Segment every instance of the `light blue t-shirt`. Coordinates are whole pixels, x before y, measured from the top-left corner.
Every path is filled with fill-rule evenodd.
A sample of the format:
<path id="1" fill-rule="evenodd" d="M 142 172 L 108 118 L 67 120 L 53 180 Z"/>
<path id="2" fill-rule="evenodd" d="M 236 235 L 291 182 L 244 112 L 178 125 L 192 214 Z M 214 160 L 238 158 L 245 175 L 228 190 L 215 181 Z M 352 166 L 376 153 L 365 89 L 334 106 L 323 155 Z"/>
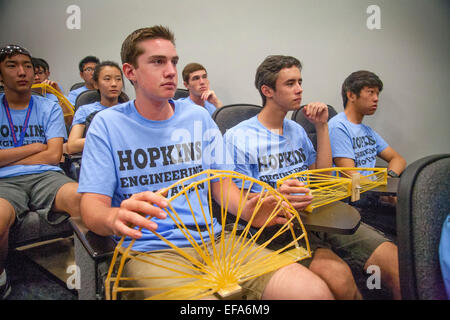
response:
<path id="1" fill-rule="evenodd" d="M 206 111 L 194 106 L 182 105 L 176 101 L 169 100 L 174 107 L 174 113 L 171 118 L 161 121 L 149 120 L 140 115 L 135 106 L 135 100 L 109 108 L 97 114 L 90 126 L 84 148 L 78 192 L 102 194 L 112 198 L 112 207 L 119 207 L 122 201 L 128 198 L 133 194 L 145 191 L 156 191 L 169 186 L 181 179 L 208 169 L 229 169 L 219 157 L 223 150 L 222 136 L 217 126 Z M 158 224 L 157 232 L 179 247 L 191 245 L 169 217 L 162 220 L 154 219 Z M 209 218 L 208 199 L 208 184 L 204 183 L 199 189 L 201 202 L 204 206 L 202 211 L 197 196 L 190 196 L 189 200 L 199 226 L 207 226 L 202 212 Z M 144 236 L 135 242 L 133 249 L 140 251 L 148 251 L 167 248 L 167 245 L 148 230 L 142 230 Z M 182 195 L 171 203 L 186 225 L 195 225 L 186 196 Z M 199 233 L 191 230 L 193 237 L 200 243 Z M 213 224 L 215 232 L 221 230 L 215 218 Z M 168 194 L 169 198 L 180 191 L 171 189 Z M 208 231 L 202 231 L 202 236 L 208 240 Z M 203 179 L 207 175 L 201 175 L 198 180 Z"/>
<path id="2" fill-rule="evenodd" d="M 440 243 L 439 248 L 439 254 L 441 270 L 445 287 L 446 289 L 447 297 L 450 301 L 450 213 L 444 221 L 442 230 Z"/>
<path id="3" fill-rule="evenodd" d="M 85 105 L 80 106 L 75 113 L 72 123 L 72 127 L 77 124 L 85 124 L 86 120 L 86 119 L 91 113 L 104 110 L 105 109 L 109 107 L 104 106 L 98 101 L 93 103 Z"/>
<path id="4" fill-rule="evenodd" d="M 314 164 L 316 160 L 316 152 L 311 142 L 302 126 L 292 120 L 284 119 L 283 124 L 283 135 L 272 132 L 262 125 L 256 116 L 251 118 L 240 123 L 226 132 L 224 136 L 225 143 L 229 154 L 233 157 L 235 165 L 235 171 L 267 183 L 276 189 L 276 181 L 293 173 L 308 170 L 310 165 Z M 251 192 L 257 192 L 261 191 L 261 187 L 257 185 L 252 185 Z M 250 183 L 244 187 L 249 188 Z"/>
<path id="5" fill-rule="evenodd" d="M 353 159 L 356 167 L 374 168 L 376 163 L 376 156 L 389 146 L 384 139 L 371 128 L 364 124 L 354 124 L 348 120 L 344 112 L 342 112 L 331 118 L 328 123 L 330 135 L 330 140 L 333 158 L 340 157 Z M 365 171 L 360 174 L 368 175 L 372 173 L 368 171 Z"/>
<path id="6" fill-rule="evenodd" d="M 184 103 L 195 105 L 195 106 L 203 108 L 204 107 L 209 113 L 211 115 L 215 112 L 217 108 L 211 103 L 207 101 L 204 102 L 204 106 L 201 106 L 193 102 L 191 98 L 188 95 L 188 97 L 177 99 L 177 101 Z"/>
<path id="7" fill-rule="evenodd" d="M 82 87 L 76 89 L 69 92 L 69 94 L 67 98 L 71 104 L 75 106 L 76 98 L 77 100 L 78 95 L 85 91 L 89 90 L 88 89 L 86 86 L 82 86 Z"/>
<path id="8" fill-rule="evenodd" d="M 34 95 L 32 95 L 33 103 L 32 111 L 30 115 L 28 126 L 24 138 L 23 145 L 35 143 L 42 143 L 46 144 L 49 139 L 60 137 L 67 139 L 67 133 L 64 121 L 63 113 L 61 107 L 56 103 L 46 98 Z M 4 178 L 29 174 L 42 173 L 50 170 L 57 171 L 61 170 L 59 166 L 49 165 L 14 165 L 8 166 L 0 167 L 0 178 Z M 3 98 L 4 94 L 0 94 L 0 149 L 6 149 L 13 148 L 14 146 L 7 115 L 3 102 Z M 17 140 L 20 140 L 20 135 L 28 109 L 16 110 L 10 108 L 11 115 Z"/>

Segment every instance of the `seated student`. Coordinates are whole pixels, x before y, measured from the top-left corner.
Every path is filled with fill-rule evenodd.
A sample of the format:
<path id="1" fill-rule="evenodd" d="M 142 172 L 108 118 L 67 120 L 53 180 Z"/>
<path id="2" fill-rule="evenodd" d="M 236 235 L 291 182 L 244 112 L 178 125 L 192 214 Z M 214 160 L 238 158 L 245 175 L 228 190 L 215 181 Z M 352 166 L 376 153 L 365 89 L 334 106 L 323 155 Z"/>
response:
<path id="1" fill-rule="evenodd" d="M 439 246 L 439 255 L 441 270 L 443 278 L 445 288 L 446 288 L 447 297 L 450 301 L 450 213 L 444 221 L 442 229 L 441 238 Z"/>
<path id="2" fill-rule="evenodd" d="M 118 104 L 119 95 L 121 94 L 123 86 L 123 76 L 121 68 L 114 62 L 108 61 L 104 61 L 96 66 L 93 76 L 94 83 L 101 96 L 101 100 L 90 104 L 80 106 L 75 113 L 68 141 L 68 152 L 71 154 L 82 152 L 84 146 L 85 140 L 84 136 L 86 119 L 92 113 L 97 112 Z"/>
<path id="3" fill-rule="evenodd" d="M 79 94 L 85 91 L 95 89 L 93 78 L 93 74 L 96 65 L 100 62 L 98 58 L 94 56 L 87 56 L 80 61 L 79 65 L 80 77 L 84 80 L 85 84 L 81 87 L 73 90 L 69 92 L 68 99 L 72 105 L 75 105 L 76 100 Z"/>
<path id="4" fill-rule="evenodd" d="M 371 168 L 375 167 L 376 157 L 379 156 L 388 162 L 388 175 L 392 177 L 398 177 L 406 167 L 406 163 L 403 157 L 391 147 L 370 127 L 362 123 L 364 116 L 373 115 L 378 107 L 379 95 L 384 85 L 376 74 L 368 71 L 358 71 L 349 75 L 345 80 L 342 86 L 342 95 L 344 107 L 344 112 L 339 113 L 329 121 L 331 147 L 334 164 L 339 167 L 362 167 Z M 362 222 L 357 234 L 368 229 L 373 237 L 373 243 L 367 242 L 364 248 L 371 249 L 365 252 L 364 269 L 371 265 L 376 265 L 380 267 L 382 276 L 381 280 L 385 282 L 392 291 L 394 298 L 400 298 L 398 267 L 398 247 L 376 231 Z M 365 206 L 363 196 L 359 205 Z M 345 237 L 335 241 L 345 241 Z M 371 239 L 367 233 L 367 239 Z M 371 173 L 367 171 L 362 174 Z"/>
<path id="5" fill-rule="evenodd" d="M 286 119 L 287 112 L 299 109 L 302 98 L 302 88 L 301 63 L 295 57 L 275 55 L 266 58 L 257 69 L 255 79 L 255 85 L 261 95 L 263 102 L 263 108 L 259 114 L 247 120 L 243 121 L 225 133 L 225 142 L 230 153 L 234 158 L 236 171 L 265 182 L 275 188 L 277 180 L 292 173 L 315 168 L 329 168 L 332 164 L 327 122 L 328 118 L 328 110 L 326 105 L 322 103 L 312 103 L 305 106 L 304 111 L 307 118 L 316 126 L 318 141 L 317 154 L 304 129 L 294 121 Z M 309 233 L 310 244 L 313 248 L 314 254 L 309 269 L 321 277 L 327 284 L 337 299 L 353 299 L 361 297 L 349 266 L 318 239 L 313 234 Z M 296 209 L 303 210 L 311 203 L 312 197 L 301 193 L 308 194 L 309 190 L 305 188 L 298 180 L 294 179 L 285 182 L 279 191 L 284 194 Z M 259 188 L 252 188 L 252 191 L 257 192 Z"/>
<path id="6" fill-rule="evenodd" d="M 162 209 L 168 205 L 164 197 L 152 192 L 171 185 L 172 181 L 149 181 L 133 186 L 122 182 L 131 176 L 151 176 L 162 173 L 191 172 L 200 165 L 200 169 L 218 169 L 228 167 L 212 161 L 207 150 L 216 141 L 220 148 L 220 132 L 208 113 L 195 107 L 170 100 L 174 95 L 177 85 L 177 74 L 176 65 L 179 59 L 174 44 L 174 37 L 171 31 L 161 26 L 135 30 L 123 42 L 121 52 L 124 74 L 133 84 L 137 99 L 103 111 L 96 115 L 88 131 L 83 154 L 79 190 L 82 194 L 81 207 L 82 219 L 88 228 L 101 235 L 127 236 L 127 244 L 131 238 L 136 239 L 134 250 L 148 252 L 163 248 L 169 252 L 173 251 L 149 230 L 157 230 L 170 241 L 178 241 L 177 245 L 191 246 L 182 236 L 180 231 Z M 292 264 L 242 284 L 248 299 L 333 299 L 330 291 L 322 280 L 300 264 Z M 197 154 L 192 161 L 173 148 L 178 139 L 172 137 L 175 128 L 192 134 L 183 136 L 183 143 L 199 146 Z M 125 276 L 134 277 L 140 270 L 149 266 L 133 259 L 133 264 L 125 264 Z M 192 216 L 187 211 L 186 204 L 180 197 L 171 204 L 184 219 L 192 220 Z M 235 213 L 240 193 L 235 184 L 230 184 L 230 201 L 229 210 Z M 174 151 L 166 156 L 136 157 L 137 151 L 141 155 L 149 150 L 159 152 Z M 220 199 L 220 182 L 211 182 L 212 193 Z M 218 230 L 216 220 L 209 222 L 198 216 L 198 225 L 214 224 L 214 230 Z M 203 203 L 207 203 L 208 186 L 199 191 Z M 201 137 L 194 134 L 195 130 L 218 133 Z M 147 279 L 143 287 L 150 287 L 161 280 Z M 167 270 L 155 267 L 154 274 L 159 274 Z M 143 228 L 141 232 L 128 226 L 131 224 Z M 265 221 L 265 214 L 260 214 L 257 220 Z M 247 219 L 250 211 L 245 210 L 243 217 Z M 208 232 L 203 232 L 203 238 L 208 239 Z M 199 242 L 199 233 L 193 232 Z M 153 216 L 151 221 L 144 216 Z M 147 158 L 146 166 L 141 162 Z M 173 279 L 176 284 L 181 280 Z M 184 149 L 181 153 L 190 152 Z M 204 209 L 196 208 L 200 212 Z"/>
<path id="7" fill-rule="evenodd" d="M 9 45 L 0 49 L 0 77 L 4 85 L 5 94 L 0 94 L 0 127 L 2 128 L 0 136 L 0 288 L 0 299 L 6 298 L 10 291 L 10 284 L 6 277 L 5 265 L 8 251 L 8 238 L 10 228 L 21 220 L 28 211 L 35 210 L 47 217 L 51 211 L 60 212 L 66 212 L 73 216 L 79 215 L 80 196 L 77 192 L 78 184 L 64 175 L 58 165 L 62 152 L 63 141 L 66 137 L 66 131 L 62 111 L 58 105 L 50 100 L 39 96 L 32 95 L 31 88 L 34 76 L 34 71 L 30 54 L 26 49 L 13 45 Z M 54 215 L 51 223 L 58 223 L 64 216 L 58 217 Z"/>
<path id="8" fill-rule="evenodd" d="M 50 72 L 48 63 L 42 58 L 38 58 L 32 57 L 32 61 L 34 68 L 35 75 L 33 84 L 39 84 L 44 83 L 48 84 L 54 88 L 62 94 L 64 93 L 56 82 L 49 79 Z M 45 97 L 59 104 L 58 98 L 52 93 L 46 92 Z M 42 93 L 42 89 L 37 92 Z M 35 90 L 37 89 L 32 89 Z"/>
<path id="9" fill-rule="evenodd" d="M 177 100 L 204 107 L 209 112 L 211 116 L 216 109 L 223 106 L 222 102 L 218 99 L 214 91 L 210 89 L 210 83 L 208 78 L 206 69 L 201 65 L 197 63 L 191 63 L 186 65 L 182 72 L 182 75 L 185 87 L 189 90 L 189 97 L 179 99 Z"/>

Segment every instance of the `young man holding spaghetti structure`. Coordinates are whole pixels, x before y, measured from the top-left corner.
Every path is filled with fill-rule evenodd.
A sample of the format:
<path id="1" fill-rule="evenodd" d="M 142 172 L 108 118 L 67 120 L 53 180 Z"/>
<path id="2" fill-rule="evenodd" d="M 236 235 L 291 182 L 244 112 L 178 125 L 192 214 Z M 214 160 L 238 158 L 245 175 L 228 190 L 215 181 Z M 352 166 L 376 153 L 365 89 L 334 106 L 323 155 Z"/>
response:
<path id="1" fill-rule="evenodd" d="M 136 100 L 107 109 L 96 115 L 87 134 L 83 155 L 83 165 L 81 169 L 79 192 L 83 194 L 81 204 L 82 219 L 89 228 L 100 235 L 126 236 L 137 239 L 133 249 L 144 252 L 169 248 L 149 230 L 155 230 L 178 246 L 186 246 L 179 230 L 161 209 L 167 206 L 166 199 L 155 192 L 179 179 L 181 173 L 193 174 L 205 169 L 223 169 L 227 166 L 209 161 L 206 150 L 221 136 L 220 132 L 207 111 L 194 106 L 181 105 L 171 99 L 175 93 L 177 85 L 177 68 L 178 57 L 174 43 L 174 37 L 171 31 L 161 26 L 135 30 L 123 41 L 121 53 L 124 74 L 133 84 L 136 94 Z M 242 295 L 250 299 L 333 299 L 329 289 L 322 280 L 300 264 L 291 264 L 281 269 L 244 283 Z M 235 214 L 240 191 L 233 183 L 228 191 L 230 202 L 229 211 Z M 134 265 L 126 265 L 128 276 L 136 276 L 141 272 L 140 268 L 148 268 L 148 264 L 140 264 L 133 260 Z M 184 129 L 182 148 L 175 149 L 180 137 L 173 137 L 172 131 L 180 128 Z M 205 135 L 195 138 L 194 127 L 199 125 L 202 132 L 217 131 L 217 135 Z M 220 186 L 214 181 L 211 185 L 213 197 L 220 199 Z M 159 286 L 161 279 L 145 281 L 146 286 Z M 197 225 L 218 224 L 215 220 L 209 222 L 200 217 Z M 181 212 L 188 210 L 183 204 L 171 203 Z M 155 267 L 150 274 L 164 274 L 164 269 Z M 163 172 L 164 181 L 155 181 L 156 174 Z M 131 182 L 134 176 L 148 178 L 139 180 L 137 185 Z M 262 214 L 256 222 L 257 226 L 267 218 Z M 143 228 L 141 232 L 128 226 L 130 224 Z M 200 196 L 206 200 L 207 192 L 205 187 Z M 276 222 L 283 223 L 286 219 L 280 216 Z M 244 215 L 252 211 L 244 209 L 243 217 L 249 219 Z M 182 216 L 192 220 L 191 213 Z M 144 217 L 149 215 L 155 218 L 149 220 Z M 143 298 L 135 295 L 127 298 Z"/>

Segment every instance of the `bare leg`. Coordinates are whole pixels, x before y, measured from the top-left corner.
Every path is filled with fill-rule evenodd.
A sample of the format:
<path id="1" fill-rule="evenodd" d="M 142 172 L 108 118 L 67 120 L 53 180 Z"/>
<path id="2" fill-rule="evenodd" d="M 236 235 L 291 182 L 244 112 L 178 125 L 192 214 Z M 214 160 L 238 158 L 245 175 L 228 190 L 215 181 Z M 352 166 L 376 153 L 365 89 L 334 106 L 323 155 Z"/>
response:
<path id="1" fill-rule="evenodd" d="M 401 299 L 400 283 L 399 274 L 398 249 L 396 245 L 390 242 L 384 242 L 378 246 L 369 258 L 364 266 L 364 270 L 367 270 L 368 266 L 375 265 L 379 267 L 381 272 L 381 282 L 387 286 L 388 286 L 392 293 L 394 299 L 398 300 Z"/>
<path id="2" fill-rule="evenodd" d="M 323 279 L 330 289 L 336 299 L 341 300 L 363 299 L 358 289 L 351 270 L 349 266 L 331 250 L 321 248 L 316 250 L 315 254 L 309 269 Z"/>
<path id="3" fill-rule="evenodd" d="M 66 212 L 73 217 L 80 216 L 80 208 L 81 194 L 77 193 L 78 183 L 75 182 L 71 183 L 67 183 L 62 186 L 58 191 L 55 198 L 53 209 L 58 212 Z"/>
<path id="4" fill-rule="evenodd" d="M 262 300 L 300 300 L 304 299 L 309 300 L 332 300 L 334 297 L 324 281 L 318 276 L 305 267 L 297 263 L 293 263 L 276 271 L 268 283 L 262 296 Z"/>
<path id="5" fill-rule="evenodd" d="M 0 198 L 0 274 L 3 272 L 6 262 L 8 251 L 8 244 L 9 230 L 13 224 L 15 220 L 15 212 L 12 206 L 7 200 Z"/>

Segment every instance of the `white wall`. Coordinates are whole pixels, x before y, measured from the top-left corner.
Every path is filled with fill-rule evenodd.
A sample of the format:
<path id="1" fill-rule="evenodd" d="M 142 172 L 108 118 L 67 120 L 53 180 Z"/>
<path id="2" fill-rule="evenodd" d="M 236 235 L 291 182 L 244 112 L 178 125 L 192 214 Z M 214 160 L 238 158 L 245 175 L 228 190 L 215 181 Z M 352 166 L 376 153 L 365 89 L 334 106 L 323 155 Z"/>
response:
<path id="1" fill-rule="evenodd" d="M 200 62 L 207 68 L 213 88 L 225 104 L 241 102 L 260 104 L 260 97 L 253 84 L 255 71 L 260 62 L 269 54 L 283 54 L 297 56 L 303 62 L 304 94 L 303 102 L 322 101 L 332 105 L 339 111 L 343 111 L 340 87 L 347 74 L 360 69 L 368 69 L 378 74 L 385 84 L 377 114 L 364 120 L 381 134 L 409 163 L 428 154 L 450 152 L 449 61 L 450 0 L 314 0 L 282 0 L 276 1 L 254 0 L 127 0 L 0 0 L 0 45 L 11 43 L 21 44 L 30 50 L 34 56 L 45 58 L 51 65 L 51 78 L 59 82 L 67 92 L 72 83 L 80 81 L 77 69 L 78 61 L 88 54 L 120 62 L 120 44 L 130 32 L 140 27 L 161 24 L 168 26 L 174 31 L 180 58 L 179 73 L 188 62 Z M 65 10 L 71 5 L 77 5 L 81 10 L 81 29 L 69 30 L 65 24 L 70 15 Z M 381 11 L 381 29 L 369 30 L 366 22 L 371 15 L 366 12 L 369 5 L 378 5 Z M 127 83 L 126 93 L 134 97 L 131 85 Z M 181 74 L 178 83 L 182 88 Z"/>

